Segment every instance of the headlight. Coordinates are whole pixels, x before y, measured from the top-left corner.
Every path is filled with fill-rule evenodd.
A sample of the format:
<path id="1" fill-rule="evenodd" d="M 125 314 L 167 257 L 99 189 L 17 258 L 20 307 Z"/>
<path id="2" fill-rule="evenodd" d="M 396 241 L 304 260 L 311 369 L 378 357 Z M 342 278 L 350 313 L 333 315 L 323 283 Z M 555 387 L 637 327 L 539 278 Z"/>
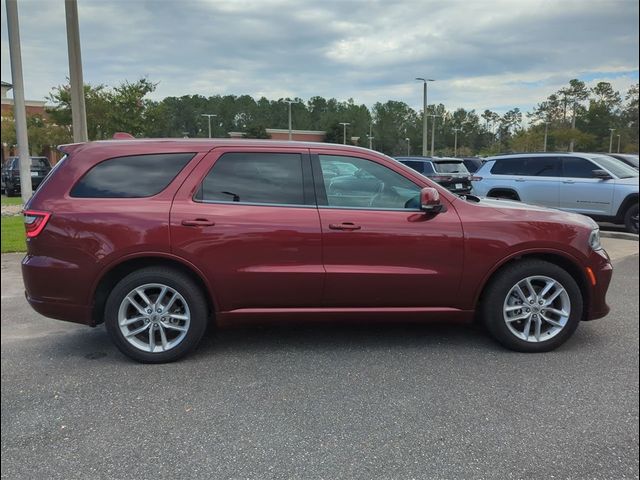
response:
<path id="1" fill-rule="evenodd" d="M 597 229 L 592 230 L 589 237 L 589 245 L 593 251 L 598 250 L 602 248 L 600 238 L 600 233 L 599 228 L 595 228 Z"/>

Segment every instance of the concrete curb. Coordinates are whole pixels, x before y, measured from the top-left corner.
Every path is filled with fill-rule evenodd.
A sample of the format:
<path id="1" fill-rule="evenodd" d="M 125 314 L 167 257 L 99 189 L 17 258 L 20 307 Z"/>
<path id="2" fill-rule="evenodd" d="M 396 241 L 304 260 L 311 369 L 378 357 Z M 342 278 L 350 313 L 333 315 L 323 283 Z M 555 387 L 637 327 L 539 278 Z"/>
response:
<path id="1" fill-rule="evenodd" d="M 639 235 L 630 233 L 622 232 L 601 231 L 600 232 L 600 236 L 604 238 L 610 238 L 628 240 L 635 241 L 639 241 Z"/>

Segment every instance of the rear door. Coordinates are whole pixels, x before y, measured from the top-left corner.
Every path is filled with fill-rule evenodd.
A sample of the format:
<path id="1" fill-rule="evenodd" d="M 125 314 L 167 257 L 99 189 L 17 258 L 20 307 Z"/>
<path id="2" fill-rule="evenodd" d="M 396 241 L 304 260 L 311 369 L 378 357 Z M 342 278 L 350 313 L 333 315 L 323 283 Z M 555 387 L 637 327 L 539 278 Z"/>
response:
<path id="1" fill-rule="evenodd" d="M 171 213 L 171 240 L 173 252 L 190 261 L 203 271 L 212 285 L 218 306 L 223 311 L 252 308 L 316 307 L 320 304 L 324 269 L 322 265 L 320 224 L 313 189 L 308 150 L 300 148 L 263 149 L 249 148 L 217 148 L 203 159 L 176 195 Z"/>
<path id="2" fill-rule="evenodd" d="M 559 204 L 559 193 L 561 181 L 561 166 L 559 158 L 552 156 L 526 157 L 522 156 L 497 160 L 491 171 L 496 184 L 491 187 L 500 188 L 509 187 L 516 191 L 521 201 L 527 203 L 557 208 Z"/>
<path id="3" fill-rule="evenodd" d="M 331 150 L 312 150 L 312 162 L 323 235 L 323 256 L 326 273 L 323 304 L 327 307 L 438 307 L 455 305 L 461 276 L 463 247 L 461 222 L 454 208 L 450 206 L 447 211 L 437 215 L 425 215 L 419 208 L 419 193 L 422 186 L 397 171 L 398 166 L 381 163 L 363 153 L 356 158 L 351 151 L 342 153 Z M 353 176 L 338 178 L 324 178 L 324 172 L 331 163 L 338 160 L 356 166 Z"/>
<path id="4" fill-rule="evenodd" d="M 611 215 L 615 184 L 615 179 L 603 180 L 594 176 L 593 171 L 602 169 L 599 166 L 587 159 L 573 156 L 562 156 L 563 173 L 562 186 L 560 193 L 560 208 L 570 211 L 590 215 Z"/>

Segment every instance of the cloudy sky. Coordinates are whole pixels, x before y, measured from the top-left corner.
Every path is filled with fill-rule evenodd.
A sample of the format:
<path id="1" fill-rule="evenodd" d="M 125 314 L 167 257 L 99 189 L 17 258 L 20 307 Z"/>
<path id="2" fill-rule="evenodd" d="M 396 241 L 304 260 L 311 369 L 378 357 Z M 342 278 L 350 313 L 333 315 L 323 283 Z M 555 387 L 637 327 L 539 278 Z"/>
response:
<path id="1" fill-rule="evenodd" d="M 159 84 L 153 98 L 191 94 L 246 94 L 271 98 L 320 96 L 354 100 L 369 105 L 390 99 L 405 101 L 416 109 L 422 107 L 421 85 L 413 78 L 425 76 L 438 80 L 429 89 L 429 103 L 444 103 L 449 109 L 459 107 L 504 111 L 517 105 L 525 111 L 573 78 L 581 78 L 591 84 L 604 79 L 623 91 L 638 80 L 638 0 L 465 0 L 415 1 L 190 0 L 78 0 L 85 82 L 113 85 L 144 76 Z M 68 70 L 63 0 L 18 0 L 26 94 L 28 99 L 43 99 L 53 86 L 64 83 Z M 2 1 L 2 80 L 11 82 L 11 74 L 6 24 L 6 4 Z"/>

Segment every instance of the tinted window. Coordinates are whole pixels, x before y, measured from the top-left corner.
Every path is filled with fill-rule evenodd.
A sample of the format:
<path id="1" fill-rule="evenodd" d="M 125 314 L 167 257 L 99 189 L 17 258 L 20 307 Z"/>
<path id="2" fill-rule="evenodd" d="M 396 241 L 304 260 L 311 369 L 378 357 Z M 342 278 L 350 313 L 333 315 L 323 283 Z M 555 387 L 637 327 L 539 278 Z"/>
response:
<path id="1" fill-rule="evenodd" d="M 583 178 L 594 178 L 593 171 L 601 168 L 585 159 L 574 157 L 565 157 L 563 160 L 564 177 Z"/>
<path id="2" fill-rule="evenodd" d="M 624 164 L 617 160 L 605 155 L 590 155 L 589 158 L 595 161 L 600 166 L 597 168 L 603 168 L 607 170 L 614 175 L 619 178 L 629 178 L 638 176 L 638 171 L 629 166 Z"/>
<path id="3" fill-rule="evenodd" d="M 359 158 L 320 155 L 320 165 L 323 170 L 325 164 L 338 160 L 342 162 L 349 163 L 355 167 L 354 174 L 331 178 L 324 178 L 324 184 L 327 197 L 327 205 L 333 207 L 378 208 L 390 208 L 394 209 L 413 208 L 419 208 L 419 198 L 420 188 L 408 179 L 388 168 L 375 162 Z"/>
<path id="4" fill-rule="evenodd" d="M 194 153 L 174 153 L 170 154 L 159 154 L 119 157 L 110 159 L 97 164 L 84 175 L 71 191 L 71 197 L 110 198 L 131 198 L 152 196 L 162 191 L 195 155 Z"/>
<path id="5" fill-rule="evenodd" d="M 531 176 L 560 176 L 560 168 L 558 158 L 545 156 L 543 157 L 530 157 L 510 158 L 500 159 L 496 160 L 494 165 L 491 170 L 491 174 L 502 175 Z"/>
<path id="6" fill-rule="evenodd" d="M 433 162 L 436 172 L 441 173 L 455 173 L 468 174 L 469 172 L 463 162 Z"/>
<path id="7" fill-rule="evenodd" d="M 35 168 L 41 169 L 45 169 L 49 167 L 49 164 L 46 158 L 31 158 L 31 166 Z"/>
<path id="8" fill-rule="evenodd" d="M 305 205 L 304 196 L 302 165 L 302 158 L 299 154 L 261 153 L 226 153 L 218 159 L 204 180 L 199 191 L 196 195 L 196 200 L 207 201 L 244 202 L 251 203 Z"/>
<path id="9" fill-rule="evenodd" d="M 424 168 L 425 164 L 424 162 L 416 161 L 403 161 L 400 163 L 402 163 L 407 166 L 420 173 L 424 173 Z"/>

